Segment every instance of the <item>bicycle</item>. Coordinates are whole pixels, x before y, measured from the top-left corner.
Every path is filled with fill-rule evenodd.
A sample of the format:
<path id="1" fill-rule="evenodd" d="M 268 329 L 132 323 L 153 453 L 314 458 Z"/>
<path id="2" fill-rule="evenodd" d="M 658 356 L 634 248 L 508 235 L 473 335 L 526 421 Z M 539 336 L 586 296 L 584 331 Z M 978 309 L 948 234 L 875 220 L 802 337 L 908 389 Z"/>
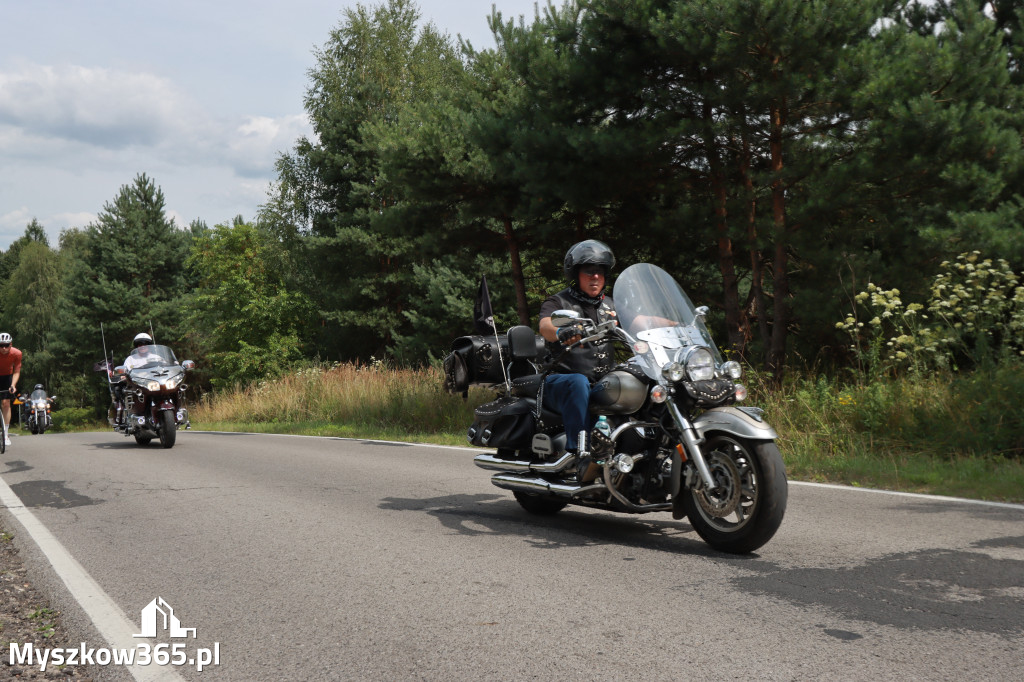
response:
<path id="1" fill-rule="evenodd" d="M 8 426 L 3 416 L 2 412 L 0 412 L 0 454 L 4 454 L 7 446 L 6 444 L 8 436 Z"/>

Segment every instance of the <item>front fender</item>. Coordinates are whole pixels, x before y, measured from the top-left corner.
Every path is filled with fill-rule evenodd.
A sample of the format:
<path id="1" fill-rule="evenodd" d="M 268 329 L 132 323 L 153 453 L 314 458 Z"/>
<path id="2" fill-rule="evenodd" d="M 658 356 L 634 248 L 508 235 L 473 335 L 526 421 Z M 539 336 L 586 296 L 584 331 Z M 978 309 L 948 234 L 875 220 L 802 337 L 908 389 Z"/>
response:
<path id="1" fill-rule="evenodd" d="M 739 437 L 754 440 L 774 440 L 778 438 L 776 431 L 760 417 L 753 416 L 760 413 L 759 408 L 739 408 L 732 406 L 711 408 L 693 420 L 693 426 L 702 438 L 709 432 L 724 432 Z"/>

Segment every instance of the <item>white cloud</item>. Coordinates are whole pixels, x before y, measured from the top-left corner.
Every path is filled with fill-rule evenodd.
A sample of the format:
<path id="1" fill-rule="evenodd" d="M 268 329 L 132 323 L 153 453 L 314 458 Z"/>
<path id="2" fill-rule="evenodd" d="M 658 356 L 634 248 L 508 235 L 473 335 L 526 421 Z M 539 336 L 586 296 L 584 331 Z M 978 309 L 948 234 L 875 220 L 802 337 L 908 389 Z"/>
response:
<path id="1" fill-rule="evenodd" d="M 66 228 L 83 228 L 91 223 L 95 222 L 98 214 L 89 212 L 74 212 L 72 213 L 57 213 L 52 216 L 52 220 L 63 229 Z"/>
<path id="2" fill-rule="evenodd" d="M 22 63 L 17 69 L 0 72 L 0 154 L 7 158 L 59 164 L 68 167 L 86 163 L 91 168 L 121 166 L 135 159 L 151 157 L 159 164 L 226 166 L 242 177 L 271 177 L 277 155 L 292 148 L 296 139 L 312 132 L 305 113 L 273 117 L 250 115 L 231 120 L 213 118 L 165 78 L 142 72 L 135 73 L 80 66 L 48 66 Z M 145 168 L 135 167 L 132 172 L 155 169 L 150 161 Z"/>
<path id="3" fill-rule="evenodd" d="M 120 188 L 142 172 L 148 174 L 164 190 L 169 217 L 184 228 L 195 217 L 214 225 L 242 213 L 247 220 L 255 217 L 256 206 L 264 202 L 278 154 L 291 150 L 297 138 L 313 133 L 305 113 L 279 116 L 251 115 L 212 116 L 167 79 L 148 73 L 79 66 L 49 66 L 21 63 L 0 71 L 0 157 L 6 160 L 0 167 L 0 244 L 21 235 L 30 218 L 37 217 L 50 232 L 87 225 Z M 38 196 L 50 196 L 41 203 Z"/>
<path id="4" fill-rule="evenodd" d="M 274 170 L 273 165 L 278 155 L 292 149 L 297 138 L 312 135 L 312 127 L 306 114 L 273 118 L 262 116 L 251 116 L 233 130 L 228 138 L 228 158 L 238 173 L 248 177 L 265 177 L 273 175 Z"/>
<path id="5" fill-rule="evenodd" d="M 31 143 L 34 139 L 70 141 L 115 150 L 135 145 L 151 146 L 158 143 L 176 129 L 180 130 L 184 121 L 196 118 L 196 107 L 166 79 L 147 73 L 135 73 L 81 66 L 52 66 L 21 63 L 16 69 L 0 73 L 0 122 L 21 132 L 12 141 L 9 135 L 4 136 L 6 143 L 21 141 Z"/>

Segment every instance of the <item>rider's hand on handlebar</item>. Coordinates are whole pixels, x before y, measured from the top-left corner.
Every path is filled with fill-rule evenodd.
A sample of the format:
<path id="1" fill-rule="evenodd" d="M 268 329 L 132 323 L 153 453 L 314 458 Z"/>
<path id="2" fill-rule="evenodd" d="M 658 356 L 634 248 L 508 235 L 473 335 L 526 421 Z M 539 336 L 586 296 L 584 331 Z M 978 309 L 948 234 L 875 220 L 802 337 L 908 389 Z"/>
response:
<path id="1" fill-rule="evenodd" d="M 557 332 L 557 339 L 565 346 L 569 346 L 578 341 L 584 336 L 585 330 L 582 324 L 578 323 L 559 328 Z"/>

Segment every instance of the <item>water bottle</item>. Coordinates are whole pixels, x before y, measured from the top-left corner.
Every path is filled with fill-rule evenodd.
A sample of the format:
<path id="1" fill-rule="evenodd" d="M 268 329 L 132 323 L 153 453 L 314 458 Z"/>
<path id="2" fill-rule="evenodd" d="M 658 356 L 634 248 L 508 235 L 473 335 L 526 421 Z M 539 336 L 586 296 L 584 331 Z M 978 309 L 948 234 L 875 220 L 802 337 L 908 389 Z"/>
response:
<path id="1" fill-rule="evenodd" d="M 594 428 L 594 430 L 607 438 L 610 438 L 612 431 L 610 424 L 605 415 L 600 415 Z"/>

